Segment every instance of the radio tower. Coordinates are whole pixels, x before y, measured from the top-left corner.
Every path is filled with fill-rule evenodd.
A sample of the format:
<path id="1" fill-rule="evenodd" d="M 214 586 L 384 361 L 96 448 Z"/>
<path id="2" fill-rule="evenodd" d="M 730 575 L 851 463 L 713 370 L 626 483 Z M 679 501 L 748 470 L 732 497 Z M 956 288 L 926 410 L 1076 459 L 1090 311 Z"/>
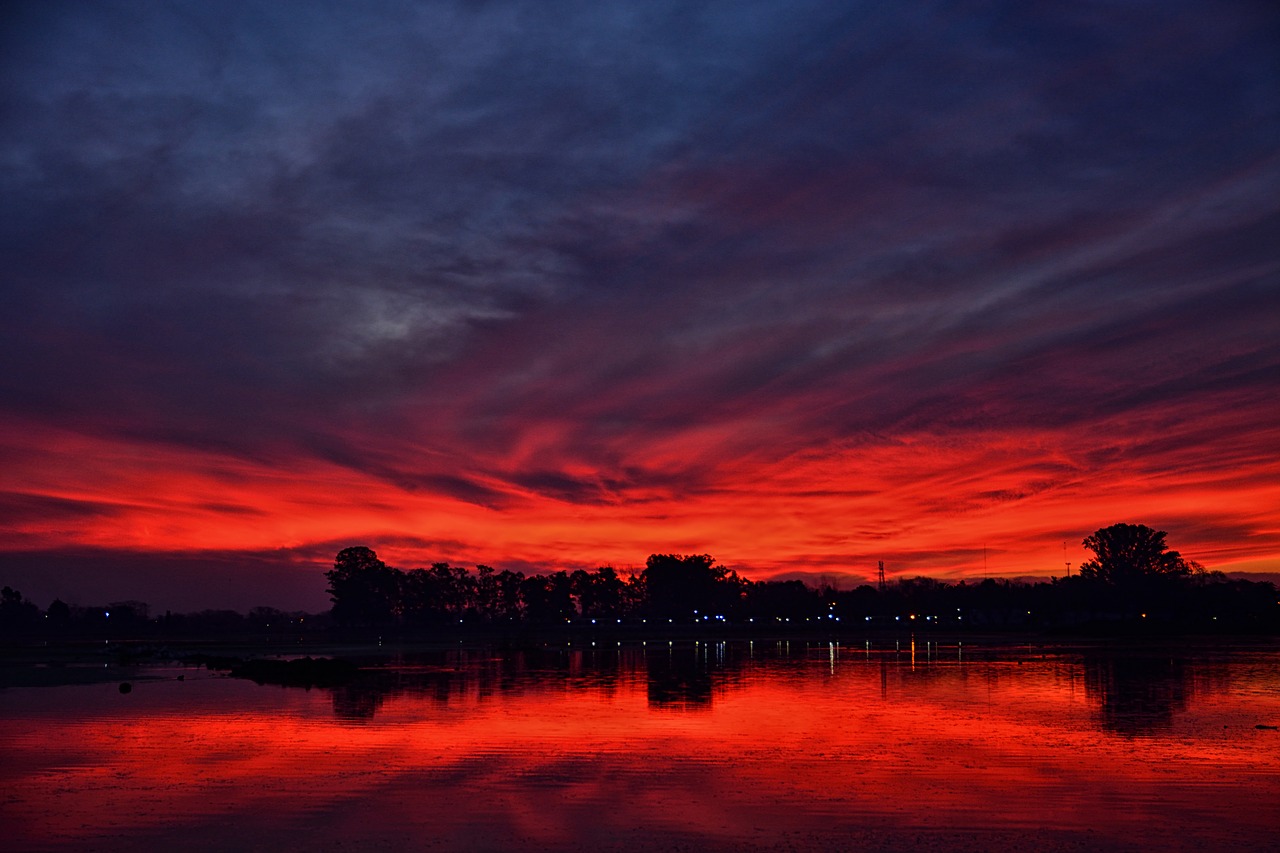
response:
<path id="1" fill-rule="evenodd" d="M 882 593 L 885 590 L 886 584 L 884 562 L 885 561 L 881 560 L 878 563 L 878 575 L 879 589 Z"/>
<path id="2" fill-rule="evenodd" d="M 1071 575 L 1071 561 L 1066 560 L 1067 552 L 1067 542 L 1063 541 L 1064 560 L 1066 568 L 1066 574 L 1069 578 Z"/>

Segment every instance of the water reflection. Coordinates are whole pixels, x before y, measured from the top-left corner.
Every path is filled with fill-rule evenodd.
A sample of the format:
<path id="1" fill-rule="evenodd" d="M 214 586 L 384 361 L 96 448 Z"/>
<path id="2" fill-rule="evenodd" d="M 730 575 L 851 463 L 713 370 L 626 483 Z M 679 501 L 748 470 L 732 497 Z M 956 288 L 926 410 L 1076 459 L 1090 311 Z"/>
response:
<path id="1" fill-rule="evenodd" d="M 1107 729 L 1125 735 L 1138 735 L 1169 727 L 1177 713 L 1185 710 L 1189 696 L 1190 668 L 1184 660 L 1165 657 L 1127 656 L 1086 654 L 1083 661 L 1086 692 L 1097 702 L 1100 724 Z"/>
<path id="2" fill-rule="evenodd" d="M 388 700 L 409 696 L 444 708 L 534 692 L 584 690 L 611 692 L 622 686 L 643 684 L 649 707 L 678 713 L 710 710 L 717 697 L 745 687 L 752 678 L 813 678 L 815 663 L 824 662 L 828 678 L 839 678 L 873 666 L 881 701 L 891 701 L 894 692 L 910 691 L 916 685 L 931 683 L 940 691 L 978 676 L 994 686 L 1016 674 L 1008 666 L 1041 665 L 1016 672 L 1024 686 L 1050 678 L 1054 684 L 1080 685 L 1094 710 L 1093 720 L 1103 730 L 1134 737 L 1169 728 L 1195 695 L 1205 698 L 1229 690 L 1229 666 L 1220 661 L 1194 659 L 1176 651 L 1112 648 L 1055 651 L 1052 655 L 1019 650 L 970 651 L 967 661 L 961 644 L 943 651 L 937 644 L 908 642 L 846 649 L 834 643 L 673 643 L 661 643 L 603 648 L 548 647 L 501 653 L 455 650 L 400 655 L 375 662 L 353 681 L 330 689 L 334 717 L 356 723 L 372 721 Z"/>
<path id="3" fill-rule="evenodd" d="M 752 648 L 724 643 L 663 643 L 627 647 L 574 649 L 570 647 L 551 647 L 500 653 L 480 653 L 472 651 L 442 651 L 401 655 L 374 663 L 348 683 L 330 689 L 336 718 L 356 723 L 371 721 L 388 700 L 404 696 L 424 699 L 440 707 L 537 692 L 581 690 L 609 693 L 624 685 L 644 684 L 649 707 L 677 711 L 695 711 L 711 707 L 716 690 L 732 688 L 752 659 Z"/>
<path id="4" fill-rule="evenodd" d="M 386 697 L 395 691 L 378 687 L 369 682 L 357 682 L 332 688 L 332 703 L 334 715 L 337 719 L 352 722 L 360 722 L 372 720 L 385 701 Z"/>
<path id="5" fill-rule="evenodd" d="M 1126 736 L 1146 735 L 1171 728 L 1179 714 L 1185 712 L 1193 698 L 1204 699 L 1229 692 L 1230 686 L 1229 666 L 1223 661 L 1195 660 L 1177 652 L 1121 651 L 1084 653 L 1082 662 L 1086 692 L 1097 705 L 1097 716 L 1101 728 Z"/>
<path id="6" fill-rule="evenodd" d="M 713 696 L 713 668 L 708 665 L 703 647 L 682 647 L 678 650 L 672 646 L 665 649 L 660 648 L 647 650 L 645 657 L 645 670 L 648 702 L 650 707 L 689 711 L 710 707 Z"/>
<path id="7" fill-rule="evenodd" d="M 128 696 L 111 684 L 0 690 L 0 787 L 7 795 L 0 807 L 13 849 L 362 849 L 415 850 L 425 838 L 443 849 L 905 849 L 1135 849 L 1135 838 L 1156 849 L 1265 849 L 1271 843 L 1280 779 L 1280 735 L 1258 726 L 1280 723 L 1280 652 L 1216 653 L 1088 648 L 984 648 L 931 643 L 843 645 L 793 643 L 661 643 L 505 651 L 454 649 L 372 660 L 357 680 L 332 688 L 269 687 L 201 672 L 136 674 Z"/>

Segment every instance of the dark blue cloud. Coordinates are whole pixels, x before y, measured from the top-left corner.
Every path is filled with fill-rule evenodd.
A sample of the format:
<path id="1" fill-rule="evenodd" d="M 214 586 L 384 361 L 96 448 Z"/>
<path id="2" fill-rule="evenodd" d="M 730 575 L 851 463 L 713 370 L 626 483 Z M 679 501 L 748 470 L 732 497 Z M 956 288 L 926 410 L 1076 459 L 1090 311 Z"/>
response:
<path id="1" fill-rule="evenodd" d="M 1248 394 L 1276 379 L 1277 210 L 1280 193 L 1280 14 L 1259 3 L 988 3 L 839 7 L 824 3 L 675 3 L 27 4 L 6 20 L 0 86 L 5 331 L 0 403 L 10 415 L 245 455 L 311 455 L 492 506 L 507 499 L 499 486 L 605 501 L 612 486 L 644 478 L 617 443 L 766 414 L 775 426 L 742 433 L 746 450 L 942 425 L 962 429 L 966 410 L 1004 424 L 1058 420 L 1066 402 L 1099 415 L 1216 390 Z M 492 457 L 541 423 L 557 424 L 563 452 L 603 467 L 598 479 Z M 405 471 L 395 443 L 439 449 L 443 456 Z M 690 488 L 712 472 L 690 459 Z"/>

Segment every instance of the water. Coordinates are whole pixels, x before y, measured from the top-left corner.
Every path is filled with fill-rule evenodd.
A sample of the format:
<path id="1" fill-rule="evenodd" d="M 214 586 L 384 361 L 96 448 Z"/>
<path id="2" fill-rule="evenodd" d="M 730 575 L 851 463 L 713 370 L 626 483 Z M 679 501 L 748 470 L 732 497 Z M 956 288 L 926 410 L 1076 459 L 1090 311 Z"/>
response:
<path id="1" fill-rule="evenodd" d="M 120 694 L 117 680 L 0 690 L 0 848 L 19 850 L 652 850 L 1280 850 L 1280 730 L 1280 673 L 1280 652 L 1273 647 L 994 647 L 926 642 L 833 644 L 794 642 L 573 645 L 516 653 L 464 649 L 393 657 L 363 684 L 334 689 L 263 686 L 194 668 L 152 667 L 129 671 L 133 692 Z"/>

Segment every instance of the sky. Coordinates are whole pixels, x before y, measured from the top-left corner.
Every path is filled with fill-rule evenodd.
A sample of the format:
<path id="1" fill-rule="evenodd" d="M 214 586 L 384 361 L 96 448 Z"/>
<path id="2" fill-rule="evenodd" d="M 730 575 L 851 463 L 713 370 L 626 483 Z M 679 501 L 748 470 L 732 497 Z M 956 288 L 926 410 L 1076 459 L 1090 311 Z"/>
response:
<path id="1" fill-rule="evenodd" d="M 851 586 L 876 575 L 961 578 L 1062 575 L 1087 557 L 1080 540 L 1112 522 L 1142 523 L 1168 532 L 1168 545 L 1213 570 L 1280 572 L 1280 8 L 1269 2 L 661 2 L 99 2 L 6 3 L 0 34 L 0 579 L 39 603 L 143 599 L 158 607 L 327 607 L 322 574 L 340 548 L 361 543 L 401 569 L 442 561 L 526 571 L 641 565 L 650 553 L 707 553 L 752 579 L 800 577 Z"/>

